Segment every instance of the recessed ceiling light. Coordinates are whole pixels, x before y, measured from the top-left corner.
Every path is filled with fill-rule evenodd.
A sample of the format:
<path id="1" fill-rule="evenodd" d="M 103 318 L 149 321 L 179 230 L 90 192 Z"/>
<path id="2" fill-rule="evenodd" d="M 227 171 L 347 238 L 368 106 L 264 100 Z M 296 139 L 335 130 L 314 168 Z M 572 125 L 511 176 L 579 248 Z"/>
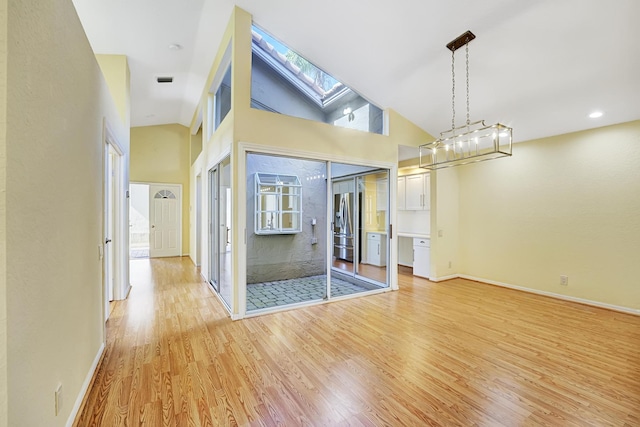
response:
<path id="1" fill-rule="evenodd" d="M 184 47 L 179 44 L 171 44 L 167 47 L 171 50 L 178 51 L 176 50 L 180 50 Z"/>
<path id="2" fill-rule="evenodd" d="M 591 113 L 590 112 L 589 117 L 594 119 L 603 116 L 603 113 L 600 111 L 595 111 Z"/>

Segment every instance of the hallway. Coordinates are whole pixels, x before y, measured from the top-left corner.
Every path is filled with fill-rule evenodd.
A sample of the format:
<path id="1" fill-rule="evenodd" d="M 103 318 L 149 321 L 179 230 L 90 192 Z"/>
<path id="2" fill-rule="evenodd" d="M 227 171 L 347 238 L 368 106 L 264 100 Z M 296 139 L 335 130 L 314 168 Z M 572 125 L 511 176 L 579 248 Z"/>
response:
<path id="1" fill-rule="evenodd" d="M 92 426 L 345 425 L 580 425 L 594 424 L 638 425 L 640 420 L 640 317 L 622 314 L 458 279 L 438 284 L 411 276 L 409 269 L 400 268 L 400 291 L 316 306 L 232 322 L 217 299 L 199 277 L 189 258 L 134 259 L 131 263 L 132 290 L 128 300 L 117 303 L 107 324 L 108 340 L 104 357 L 75 426 Z"/>

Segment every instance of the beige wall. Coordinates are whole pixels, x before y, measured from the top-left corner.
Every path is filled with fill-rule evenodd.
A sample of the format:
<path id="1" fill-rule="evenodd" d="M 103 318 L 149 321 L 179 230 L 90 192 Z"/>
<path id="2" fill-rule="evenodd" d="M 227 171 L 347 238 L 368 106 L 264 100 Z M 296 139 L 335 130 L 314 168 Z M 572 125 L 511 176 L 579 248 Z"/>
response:
<path id="1" fill-rule="evenodd" d="M 232 110 L 209 140 L 203 141 L 203 151 L 191 167 L 191 179 L 193 183 L 199 173 L 203 175 L 203 208 L 208 205 L 205 179 L 207 170 L 217 163 L 225 153 L 231 152 L 232 166 L 233 208 L 234 218 L 241 226 L 233 227 L 233 242 L 243 242 L 246 216 L 244 149 L 263 150 L 279 154 L 367 164 L 386 165 L 394 172 L 397 164 L 398 144 L 413 145 L 428 138 L 427 134 L 395 112 L 388 110 L 389 136 L 378 135 L 250 108 L 251 72 L 251 15 L 236 6 L 229 22 L 216 56 L 208 79 L 204 87 L 199 108 L 192 121 L 192 129 L 198 123 L 200 110 L 205 120 L 203 127 L 207 136 L 208 92 L 219 69 L 225 65 L 225 52 L 231 42 L 232 78 Z M 233 260 L 233 283 L 242 283 L 244 279 L 244 246 L 236 245 Z M 202 273 L 206 278 L 208 273 L 206 246 L 202 255 Z M 395 204 L 395 185 L 391 185 L 392 205 Z M 232 309 L 238 311 L 238 294 L 236 289 L 236 297 Z M 396 254 L 394 249 L 391 254 L 391 263 L 396 262 Z M 392 276 L 392 286 L 397 282 L 394 269 Z M 195 192 L 192 192 L 191 205 L 195 206 Z M 391 222 L 395 221 L 395 210 L 391 210 Z M 203 231 L 203 241 L 206 242 L 207 234 Z M 203 218 L 208 217 L 205 210 Z"/>
<path id="2" fill-rule="evenodd" d="M 195 135 L 190 135 L 190 164 L 193 164 L 198 157 L 202 151 L 203 143 L 203 130 L 201 126 Z"/>
<path id="3" fill-rule="evenodd" d="M 447 168 L 431 172 L 431 262 L 430 277 L 436 280 L 450 277 L 457 274 L 459 270 L 459 248 L 460 238 L 459 215 L 460 211 L 459 200 L 459 168 Z"/>
<path id="4" fill-rule="evenodd" d="M 123 55 L 95 55 L 117 109 L 125 129 L 130 129 L 130 75 L 127 57 Z M 130 287 L 128 246 L 129 248 L 129 229 L 126 225 L 119 230 L 115 230 L 116 234 L 112 237 L 114 242 L 124 242 L 120 249 L 122 253 L 116 251 L 115 256 L 120 259 L 116 261 L 116 273 L 120 275 L 116 279 L 116 285 L 113 293 L 114 299 L 119 300 L 125 299 L 128 294 Z M 129 204 L 125 202 L 121 204 L 123 211 L 120 218 L 115 219 L 122 224 L 129 224 Z M 123 156 L 124 162 L 124 181 L 129 182 L 128 153 Z M 123 286 L 117 286 L 119 282 Z"/>
<path id="5" fill-rule="evenodd" d="M 190 137 L 188 128 L 177 124 L 140 127 L 131 128 L 131 155 L 130 178 L 131 182 L 172 183 L 182 184 L 182 255 L 188 255 L 190 246 L 189 219 L 189 206 L 190 184 L 189 174 L 191 162 L 190 157 Z"/>
<path id="6" fill-rule="evenodd" d="M 126 127 L 130 127 L 130 74 L 127 57 L 124 55 L 113 55 L 97 54 L 96 58 L 105 78 L 121 118 Z"/>
<path id="7" fill-rule="evenodd" d="M 459 168 L 460 188 L 460 236 L 461 274 L 522 287 L 640 310 L 640 288 L 637 284 L 640 276 L 640 168 L 640 121 L 521 143 L 514 145 L 512 158 L 500 159 Z M 560 275 L 568 275 L 569 286 L 560 286 Z"/>
<path id="8" fill-rule="evenodd" d="M 7 0 L 0 0 L 0 427 L 8 426 L 8 395 L 7 372 L 8 368 L 7 357 L 7 293 L 6 260 L 7 256 L 6 251 L 6 159 L 7 150 L 6 119 L 7 110 L 6 106 L 7 92 Z"/>
<path id="9" fill-rule="evenodd" d="M 98 255 L 98 246 L 102 244 L 103 118 L 107 119 L 124 149 L 128 150 L 128 132 L 124 127 L 71 2 L 67 0 L 53 0 L 46 2 L 9 2 L 7 15 L 10 26 L 7 36 L 8 54 L 6 105 L 6 140 L 12 143 L 6 147 L 6 189 L 6 223 L 0 223 L 0 235 L 6 232 L 6 280 L 6 293 L 1 296 L 7 307 L 7 384 L 0 396 L 8 396 L 8 426 L 61 426 L 66 424 L 83 386 L 104 340 L 102 263 Z M 58 384 L 63 386 L 64 404 L 59 415 L 54 416 L 54 391 Z"/>

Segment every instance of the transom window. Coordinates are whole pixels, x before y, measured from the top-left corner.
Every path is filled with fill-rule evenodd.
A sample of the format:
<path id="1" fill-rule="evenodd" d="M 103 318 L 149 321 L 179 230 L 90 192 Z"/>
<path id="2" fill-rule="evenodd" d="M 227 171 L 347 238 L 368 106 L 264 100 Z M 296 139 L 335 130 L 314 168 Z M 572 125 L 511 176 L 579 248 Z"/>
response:
<path id="1" fill-rule="evenodd" d="M 174 193 L 168 190 L 159 190 L 154 196 L 155 199 L 176 199 L 176 197 Z"/>

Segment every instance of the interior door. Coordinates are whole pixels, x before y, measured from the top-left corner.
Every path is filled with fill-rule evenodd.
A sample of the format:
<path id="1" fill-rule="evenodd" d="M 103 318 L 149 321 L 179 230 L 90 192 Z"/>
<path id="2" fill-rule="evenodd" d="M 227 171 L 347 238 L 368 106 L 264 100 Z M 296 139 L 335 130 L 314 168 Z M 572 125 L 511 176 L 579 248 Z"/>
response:
<path id="1" fill-rule="evenodd" d="M 181 220 L 180 216 L 181 200 L 181 195 L 180 186 L 167 184 L 155 184 L 150 186 L 149 196 L 150 198 L 149 205 L 150 227 L 149 241 L 150 245 L 149 252 L 149 257 L 168 257 L 181 255 Z"/>
<path id="2" fill-rule="evenodd" d="M 104 245 L 103 274 L 105 298 L 104 297 L 105 309 L 105 321 L 109 318 L 110 312 L 110 306 L 109 302 L 113 301 L 114 273 L 114 252 L 113 248 L 114 226 L 114 179 L 114 151 L 110 144 L 105 144 L 105 168 L 104 191 Z"/>

